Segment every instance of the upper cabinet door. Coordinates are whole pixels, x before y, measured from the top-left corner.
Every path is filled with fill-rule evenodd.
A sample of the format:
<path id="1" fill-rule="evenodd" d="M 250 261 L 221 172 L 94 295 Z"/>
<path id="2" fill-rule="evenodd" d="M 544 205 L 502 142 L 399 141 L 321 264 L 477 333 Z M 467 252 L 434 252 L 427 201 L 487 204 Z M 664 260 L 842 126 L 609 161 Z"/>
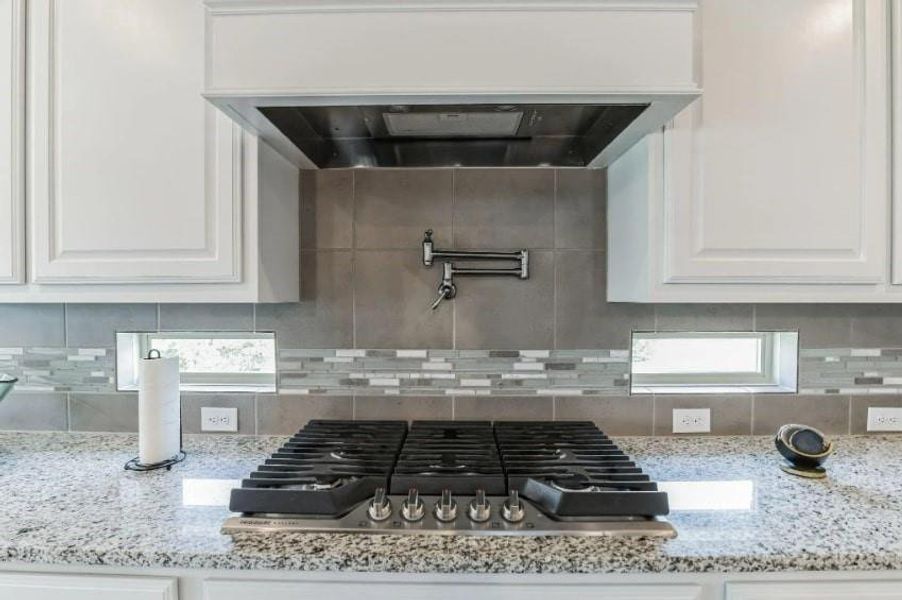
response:
<path id="1" fill-rule="evenodd" d="M 29 144 L 28 191 L 31 280 L 37 283 L 108 283 L 235 282 L 241 280 L 241 130 L 203 100 L 205 8 L 200 0 L 33 0 L 29 2 L 28 25 Z"/>
<path id="2" fill-rule="evenodd" d="M 894 237 L 892 246 L 893 252 L 893 259 L 892 284 L 902 284 L 902 0 L 893 0 L 891 13 L 893 20 L 891 28 L 892 51 L 893 111 L 893 194 L 893 227 Z"/>
<path id="3" fill-rule="evenodd" d="M 25 0 L 0 0 L 0 284 L 24 283 L 24 123 L 25 73 Z"/>
<path id="4" fill-rule="evenodd" d="M 886 281 L 889 185 L 888 0 L 703 0 L 699 25 L 702 98 L 678 117 L 664 133 L 664 193 L 663 238 L 666 251 L 663 266 L 663 283 L 877 283 Z"/>

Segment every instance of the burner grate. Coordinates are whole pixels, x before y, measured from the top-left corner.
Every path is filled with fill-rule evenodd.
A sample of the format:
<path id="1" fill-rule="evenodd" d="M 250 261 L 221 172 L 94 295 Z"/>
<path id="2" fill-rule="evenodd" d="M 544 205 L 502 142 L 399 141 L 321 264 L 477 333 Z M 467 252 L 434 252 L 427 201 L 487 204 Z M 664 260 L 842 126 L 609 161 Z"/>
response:
<path id="1" fill-rule="evenodd" d="M 413 488 L 417 488 L 421 494 L 441 494 L 444 489 L 456 494 L 475 494 L 477 490 L 482 490 L 487 494 L 506 494 L 506 485 L 501 460 L 495 441 L 492 424 L 488 422 L 416 421 L 412 423 L 391 478 L 391 494 L 402 494 Z"/>
<path id="2" fill-rule="evenodd" d="M 399 450 L 406 434 L 406 423 L 402 421 L 338 421 L 312 420 L 243 481 L 240 488 L 232 490 L 229 510 L 245 513 L 277 513 L 318 515 L 336 517 L 345 514 L 362 501 L 371 496 L 378 487 L 386 487 Z"/>

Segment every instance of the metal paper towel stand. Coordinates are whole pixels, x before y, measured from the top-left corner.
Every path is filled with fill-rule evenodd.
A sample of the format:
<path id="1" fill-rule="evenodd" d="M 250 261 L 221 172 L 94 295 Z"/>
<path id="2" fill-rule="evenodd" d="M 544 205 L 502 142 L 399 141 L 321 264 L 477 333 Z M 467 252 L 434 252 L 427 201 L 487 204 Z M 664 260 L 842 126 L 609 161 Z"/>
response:
<path id="1" fill-rule="evenodd" d="M 180 421 L 180 450 L 176 455 L 169 459 L 160 462 L 148 464 L 141 463 L 138 456 L 124 464 L 124 469 L 133 471 L 144 472 L 164 468 L 168 471 L 171 470 L 172 466 L 185 460 L 187 454 L 182 448 L 183 433 L 181 427 L 181 418 Z M 159 351 L 155 349 L 151 349 L 147 354 L 146 359 L 158 359 L 162 356 Z"/>

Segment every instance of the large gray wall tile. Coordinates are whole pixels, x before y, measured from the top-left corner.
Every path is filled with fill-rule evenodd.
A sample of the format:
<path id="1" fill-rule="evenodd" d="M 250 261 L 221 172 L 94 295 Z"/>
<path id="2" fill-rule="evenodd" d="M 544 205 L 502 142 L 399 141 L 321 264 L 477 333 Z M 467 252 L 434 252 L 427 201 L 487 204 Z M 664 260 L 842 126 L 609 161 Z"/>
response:
<path id="1" fill-rule="evenodd" d="M 351 248 L 353 243 L 353 170 L 302 170 L 300 180 L 300 246 L 304 249 L 322 249 Z"/>
<path id="2" fill-rule="evenodd" d="M 0 346 L 6 347 L 15 346 L 65 346 L 64 309 L 63 304 L 0 304 Z"/>
<path id="3" fill-rule="evenodd" d="M 803 348 L 820 348 L 849 347 L 851 343 L 851 333 L 852 325 L 851 316 L 852 306 L 845 304 L 758 304 L 756 308 L 756 329 L 760 331 L 777 330 L 799 330 L 799 346 Z"/>
<path id="4" fill-rule="evenodd" d="M 552 248 L 554 241 L 554 171 L 550 169 L 464 169 L 455 171 L 454 208 L 454 245 L 459 248 L 531 248 Z"/>
<path id="5" fill-rule="evenodd" d="M 347 348 L 353 346 L 353 276 L 352 253 L 348 251 L 332 251 L 312 252 L 302 251 L 301 256 L 301 268 L 304 275 L 301 280 L 300 303 L 262 304 L 256 306 L 256 330 L 261 331 L 275 331 L 279 348 Z"/>
<path id="6" fill-rule="evenodd" d="M 422 264 L 420 250 L 388 251 L 358 251 L 356 255 L 355 282 L 356 345 L 360 348 L 450 348 L 452 343 L 452 302 L 444 302 L 434 311 L 430 307 L 437 294 L 437 287 L 441 278 L 441 268 L 426 269 Z"/>
<path id="7" fill-rule="evenodd" d="M 557 299 L 556 318 L 556 347 L 572 349 L 628 349 L 632 329 L 651 330 L 654 325 L 654 309 L 653 305 L 626 303 L 608 303 L 606 299 L 606 265 L 604 252 L 594 251 L 557 251 L 555 255 L 556 265 L 556 295 Z"/>
<path id="8" fill-rule="evenodd" d="M 651 435 L 653 430 L 653 396 L 590 397 L 574 396 L 560 396 L 555 398 L 555 420 L 592 420 L 606 433 L 610 435 Z"/>
<path id="9" fill-rule="evenodd" d="M 425 229 L 433 229 L 436 247 L 447 247 L 451 241 L 452 169 L 377 169 L 357 171 L 355 175 L 355 235 L 357 248 L 383 249 L 420 248 Z"/>
<path id="10" fill-rule="evenodd" d="M 672 413 L 673 409 L 698 409 L 709 408 L 711 412 L 711 432 L 707 435 L 747 435 L 751 434 L 752 402 L 752 396 L 748 394 L 721 396 L 713 395 L 655 395 L 655 420 L 654 435 L 673 435 L 673 422 Z"/>
<path id="11" fill-rule="evenodd" d="M 855 305 L 850 307 L 852 318 L 851 331 L 852 345 L 858 347 L 873 347 L 902 348 L 902 305 L 896 304 L 872 304 L 870 305 Z"/>
<path id="12" fill-rule="evenodd" d="M 660 304 L 655 307 L 656 311 L 656 330 L 661 331 L 719 331 L 723 332 L 742 331 L 751 331 L 753 327 L 753 305 L 749 304 Z"/>
<path id="13" fill-rule="evenodd" d="M 138 416 L 138 393 L 79 393 L 70 395 L 70 430 L 76 431 L 133 432 L 138 430 L 139 421 Z"/>
<path id="14" fill-rule="evenodd" d="M 160 304 L 159 326 L 161 331 L 253 331 L 253 312 L 254 308 L 252 304 Z"/>
<path id="15" fill-rule="evenodd" d="M 228 408 L 238 408 L 238 434 L 256 434 L 255 403 L 255 396 L 251 393 L 182 393 L 181 398 L 181 407 L 182 429 L 184 433 L 201 433 L 201 407 Z"/>
<path id="16" fill-rule="evenodd" d="M 257 396 L 257 433 L 261 435 L 293 435 L 311 419 L 340 419 L 349 420 L 353 418 L 353 400 L 351 396 L 326 396 L 306 395 L 262 394 Z"/>
<path id="17" fill-rule="evenodd" d="M 552 420 L 554 409 L 552 397 L 536 396 L 513 397 L 457 396 L 454 400 L 454 420 Z"/>
<path id="18" fill-rule="evenodd" d="M 67 406 L 66 393 L 22 392 L 11 392 L 0 404 L 0 430 L 66 431 L 68 427 Z"/>
<path id="19" fill-rule="evenodd" d="M 788 423 L 799 423 L 815 427 L 828 434 L 847 434 L 849 427 L 849 397 L 842 395 L 826 395 L 796 396 L 777 394 L 755 395 L 754 400 L 753 434 L 758 435 L 775 434 L 779 427 Z"/>
<path id="20" fill-rule="evenodd" d="M 606 248 L 606 171 L 598 169 L 562 169 L 557 171 L 557 185 L 555 203 L 555 248 L 602 250 Z"/>
<path id="21" fill-rule="evenodd" d="M 115 347 L 117 331 L 157 331 L 157 304 L 67 304 L 66 311 L 67 346 L 72 347 L 97 347 L 108 348 Z"/>
<path id="22" fill-rule="evenodd" d="M 457 297 L 453 299 L 456 347 L 466 349 L 539 349 L 552 348 L 554 341 L 554 323 L 549 317 L 554 312 L 554 257 L 551 251 L 537 251 L 530 254 L 530 279 L 522 280 L 512 277 L 460 277 L 456 282 L 458 289 Z"/>
<path id="23" fill-rule="evenodd" d="M 452 402 L 450 397 L 411 397 L 389 396 L 359 396 L 354 398 L 354 418 L 358 420 L 377 419 L 420 420 L 447 420 L 452 418 Z"/>

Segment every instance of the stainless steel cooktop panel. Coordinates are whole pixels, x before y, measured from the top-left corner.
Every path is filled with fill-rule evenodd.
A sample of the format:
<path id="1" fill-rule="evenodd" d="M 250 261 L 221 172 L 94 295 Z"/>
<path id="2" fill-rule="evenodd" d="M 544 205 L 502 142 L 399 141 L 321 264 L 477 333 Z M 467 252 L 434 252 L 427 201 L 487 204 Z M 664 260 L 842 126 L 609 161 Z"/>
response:
<path id="1" fill-rule="evenodd" d="M 483 523 L 473 522 L 465 512 L 473 496 L 455 496 L 459 510 L 456 518 L 450 522 L 442 522 L 435 518 L 433 510 L 439 496 L 421 496 L 425 509 L 424 518 L 415 522 L 407 521 L 400 516 L 400 508 L 405 496 L 389 496 L 392 511 L 389 518 L 376 522 L 367 513 L 368 502 L 363 502 L 342 518 L 300 518 L 293 515 L 260 515 L 231 517 L 223 524 L 222 533 L 258 532 L 359 533 L 408 535 L 412 534 L 542 536 L 625 536 L 675 538 L 677 532 L 668 521 L 658 518 L 654 519 L 613 517 L 604 519 L 562 521 L 551 519 L 526 500 L 521 501 L 525 509 L 525 516 L 520 522 L 512 523 L 501 518 L 501 507 L 505 497 L 490 497 L 491 517 Z"/>

